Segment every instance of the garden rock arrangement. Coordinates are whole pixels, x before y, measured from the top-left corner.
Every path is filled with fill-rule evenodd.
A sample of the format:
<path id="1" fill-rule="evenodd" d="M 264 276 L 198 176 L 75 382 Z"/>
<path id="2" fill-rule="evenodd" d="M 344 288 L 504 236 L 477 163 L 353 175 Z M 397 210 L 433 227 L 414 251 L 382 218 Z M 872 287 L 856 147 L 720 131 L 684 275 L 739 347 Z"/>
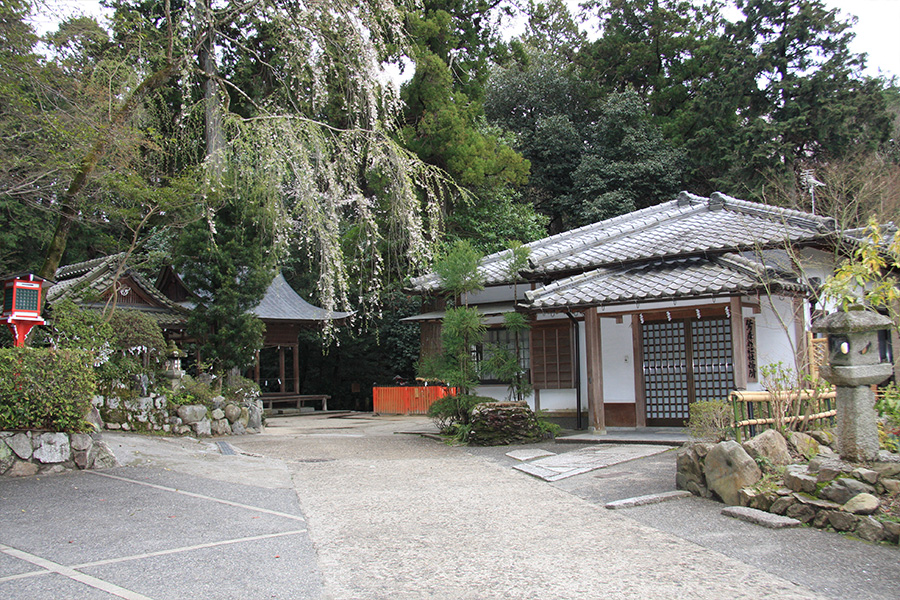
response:
<path id="1" fill-rule="evenodd" d="M 471 427 L 467 443 L 473 445 L 490 446 L 539 442 L 543 437 L 543 432 L 535 415 L 526 402 L 487 402 L 476 406 L 471 410 L 470 423 Z"/>
<path id="2" fill-rule="evenodd" d="M 879 453 L 879 460 L 862 465 L 848 463 L 830 449 L 834 439 L 829 432 L 789 433 L 787 439 L 776 430 L 767 430 L 743 444 L 727 441 L 717 443 L 688 442 L 677 453 L 676 487 L 703 497 L 717 497 L 729 505 L 743 506 L 786 516 L 816 527 L 849 533 L 868 541 L 898 543 L 900 539 L 900 456 L 885 452 Z"/>
<path id="3" fill-rule="evenodd" d="M 81 469 L 111 468 L 118 465 L 116 459 L 109 447 L 100 437 L 100 433 L 72 433 L 29 431 L 0 431 L 0 475 L 13 477 L 34 475 L 44 473 L 57 473 L 76 468 Z"/>
<path id="4" fill-rule="evenodd" d="M 114 397 L 94 397 L 93 402 L 96 413 L 94 419 L 96 424 L 110 430 L 168 433 L 178 435 L 191 434 L 202 437 L 259 433 L 262 429 L 262 403 L 257 399 L 227 402 L 223 396 L 214 397 L 209 406 L 202 404 L 171 405 L 165 395 L 150 394 L 149 396 L 124 400 Z"/>

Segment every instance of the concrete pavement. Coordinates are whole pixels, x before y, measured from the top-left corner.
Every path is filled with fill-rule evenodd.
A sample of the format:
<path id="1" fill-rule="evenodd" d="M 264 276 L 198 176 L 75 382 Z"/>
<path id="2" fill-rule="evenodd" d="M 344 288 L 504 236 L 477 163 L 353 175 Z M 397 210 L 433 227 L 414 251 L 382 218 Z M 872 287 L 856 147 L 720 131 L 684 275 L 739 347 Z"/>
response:
<path id="1" fill-rule="evenodd" d="M 104 436 L 126 465 L 103 474 L 81 473 L 0 482 L 0 598 L 329 598 L 333 599 L 416 598 L 894 598 L 899 577 L 898 551 L 810 529 L 775 532 L 720 516 L 721 504 L 694 498 L 616 511 L 603 509 L 603 502 L 673 489 L 674 453 L 664 452 L 549 483 L 513 469 L 509 448 L 463 448 L 394 431 L 430 428 L 425 419 L 358 416 L 346 418 L 302 417 L 272 420 L 264 435 L 230 438 L 230 446 L 249 455 L 222 456 L 214 444 L 123 435 Z M 579 446 L 535 445 L 559 453 Z"/>

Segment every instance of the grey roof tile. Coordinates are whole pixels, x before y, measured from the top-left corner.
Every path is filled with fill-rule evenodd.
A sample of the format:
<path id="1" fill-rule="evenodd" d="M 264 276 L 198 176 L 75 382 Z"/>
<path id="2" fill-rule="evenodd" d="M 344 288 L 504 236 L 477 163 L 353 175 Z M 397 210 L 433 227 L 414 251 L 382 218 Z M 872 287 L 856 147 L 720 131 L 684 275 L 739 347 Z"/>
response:
<path id="1" fill-rule="evenodd" d="M 251 311 L 263 320 L 274 321 L 317 322 L 329 320 L 339 320 L 347 317 L 354 313 L 330 311 L 313 305 L 306 301 L 292 289 L 280 272 L 272 281 L 263 299 L 258 306 Z"/>
<path id="2" fill-rule="evenodd" d="M 706 198 L 683 192 L 675 200 L 525 244 L 530 250 L 530 277 L 538 279 L 643 261 L 703 254 L 711 255 L 776 247 L 788 241 L 793 244 L 824 242 L 836 235 L 835 219 L 745 201 L 715 193 Z M 509 258 L 509 250 L 484 257 L 480 266 L 486 285 L 511 284 L 504 268 Z M 412 289 L 421 292 L 439 291 L 441 287 L 440 279 L 434 272 L 412 280 Z"/>
<path id="3" fill-rule="evenodd" d="M 539 289 L 526 292 L 524 306 L 531 309 L 556 311 L 568 308 L 617 304 L 639 301 L 658 301 L 682 299 L 688 297 L 730 294 L 741 294 L 769 289 L 784 293 L 803 293 L 807 291 L 805 286 L 766 269 L 766 265 L 735 254 L 726 254 L 715 258 L 695 257 L 659 260 L 609 269 L 603 268 L 561 279 Z"/>

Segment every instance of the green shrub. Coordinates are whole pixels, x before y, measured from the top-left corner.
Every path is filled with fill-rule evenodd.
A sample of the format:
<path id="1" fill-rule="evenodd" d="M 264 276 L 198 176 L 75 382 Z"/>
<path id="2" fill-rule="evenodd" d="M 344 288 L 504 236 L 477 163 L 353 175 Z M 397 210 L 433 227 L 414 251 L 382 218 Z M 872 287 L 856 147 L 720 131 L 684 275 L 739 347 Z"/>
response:
<path id="1" fill-rule="evenodd" d="M 429 407 L 428 415 L 441 432 L 447 432 L 456 425 L 468 425 L 470 421 L 471 411 L 477 404 L 492 401 L 490 398 L 462 394 L 464 395 L 448 396 L 438 399 Z"/>
<path id="2" fill-rule="evenodd" d="M 166 344 L 159 325 L 147 315 L 139 311 L 128 309 L 117 309 L 107 317 L 99 310 L 83 310 L 67 298 L 53 305 L 50 324 L 49 341 L 55 348 L 81 350 L 91 353 L 96 370 L 98 390 L 104 395 L 114 395 L 121 398 L 128 397 L 142 375 L 147 375 L 145 382 L 152 384 L 165 358 Z"/>
<path id="3" fill-rule="evenodd" d="M 689 433 L 694 439 L 717 442 L 727 439 L 733 435 L 733 416 L 731 403 L 721 400 L 713 400 L 709 401 L 698 401 L 690 404 L 690 416 L 688 426 Z"/>
<path id="4" fill-rule="evenodd" d="M 186 375 L 181 379 L 179 390 L 168 396 L 169 403 L 174 406 L 179 406 L 193 404 L 205 405 L 210 408 L 213 398 L 219 395 L 218 391 L 205 379 L 201 378 L 196 379 L 190 376 Z"/>
<path id="5" fill-rule="evenodd" d="M 85 431 L 90 428 L 84 419 L 91 406 L 91 399 L 96 389 L 96 379 L 90 354 L 85 351 L 26 348 L 0 349 L 0 429 L 41 429 L 53 431 L 72 432 Z"/>
<path id="6" fill-rule="evenodd" d="M 536 414 L 537 421 L 544 438 L 549 439 L 555 439 L 562 431 L 562 427 L 557 423 L 544 419 L 541 414 Z"/>
<path id="7" fill-rule="evenodd" d="M 222 390 L 222 394 L 228 402 L 234 402 L 238 403 L 247 402 L 257 399 L 260 395 L 260 387 L 252 380 L 239 375 L 235 375 L 229 374 L 226 379 L 226 384 Z"/>

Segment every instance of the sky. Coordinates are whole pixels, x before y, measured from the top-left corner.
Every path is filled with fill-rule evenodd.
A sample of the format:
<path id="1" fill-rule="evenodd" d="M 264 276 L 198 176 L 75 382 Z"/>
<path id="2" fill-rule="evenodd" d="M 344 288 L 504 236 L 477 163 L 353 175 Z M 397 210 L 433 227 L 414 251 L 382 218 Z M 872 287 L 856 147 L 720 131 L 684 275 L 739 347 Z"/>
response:
<path id="1" fill-rule="evenodd" d="M 867 73 L 874 76 L 881 74 L 900 77 L 900 0 L 823 0 L 826 6 L 839 9 L 843 15 L 854 15 L 859 19 L 854 29 L 856 36 L 851 49 L 857 53 L 866 53 L 868 57 Z M 40 31 L 47 31 L 61 17 L 80 12 L 91 14 L 98 14 L 100 9 L 97 0 L 42 0 L 51 8 L 48 12 L 48 16 L 34 21 Z M 569 0 L 571 4 L 577 5 L 579 0 Z"/>

